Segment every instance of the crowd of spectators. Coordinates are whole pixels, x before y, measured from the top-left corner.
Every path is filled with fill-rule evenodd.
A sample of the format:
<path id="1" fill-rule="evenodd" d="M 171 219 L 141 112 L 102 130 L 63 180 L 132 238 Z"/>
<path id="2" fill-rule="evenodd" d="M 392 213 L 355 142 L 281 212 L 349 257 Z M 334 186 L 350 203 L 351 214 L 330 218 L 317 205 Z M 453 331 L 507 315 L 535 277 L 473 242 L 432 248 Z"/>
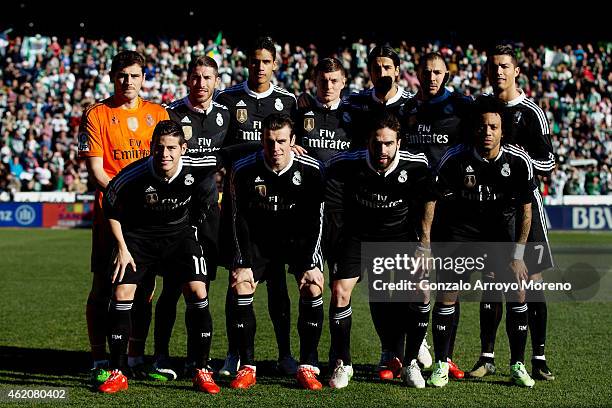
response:
<path id="1" fill-rule="evenodd" d="M 60 41 L 56 38 L 37 35 L 32 37 L 0 37 L 0 200 L 7 200 L 15 191 L 59 191 L 84 192 L 92 189 L 85 164 L 77 159 L 77 135 L 83 109 L 94 102 L 108 97 L 114 91 L 109 72 L 112 57 L 121 49 L 138 50 L 146 56 L 145 80 L 141 94 L 143 98 L 163 104 L 186 95 L 186 66 L 198 54 L 212 54 L 218 61 L 222 89 L 245 80 L 247 75 L 246 58 L 243 48 L 230 46 L 225 39 L 191 42 L 174 39 L 145 42 L 126 37 L 119 40 L 77 38 Z M 612 43 L 532 46 L 517 43 L 515 47 L 521 70 L 519 86 L 545 110 L 550 124 L 558 165 L 549 178 L 541 179 L 544 196 L 555 197 L 570 194 L 602 195 L 612 193 L 611 159 L 612 155 L 612 76 L 611 69 Z M 418 84 L 414 68 L 421 54 L 436 50 L 446 57 L 450 73 L 448 87 L 470 96 L 491 91 L 483 71 L 487 52 L 476 45 L 411 44 L 406 41 L 396 45 L 401 59 L 401 85 L 416 93 Z M 315 45 L 279 44 L 278 49 L 279 66 L 274 81 L 294 93 L 313 92 L 312 71 L 320 56 Z M 346 93 L 370 87 L 366 64 L 367 52 L 373 45 L 358 38 L 354 43 L 339 47 L 336 54 L 350 74 Z"/>

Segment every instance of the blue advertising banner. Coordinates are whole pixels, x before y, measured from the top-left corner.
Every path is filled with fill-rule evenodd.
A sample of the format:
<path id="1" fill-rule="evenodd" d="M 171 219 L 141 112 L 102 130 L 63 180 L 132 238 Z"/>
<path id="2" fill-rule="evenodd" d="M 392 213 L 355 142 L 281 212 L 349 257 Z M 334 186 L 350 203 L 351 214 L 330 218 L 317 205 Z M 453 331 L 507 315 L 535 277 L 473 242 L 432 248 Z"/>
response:
<path id="1" fill-rule="evenodd" d="M 564 205 L 562 206 L 545 206 L 547 222 L 550 230 L 579 230 L 602 231 L 612 231 L 612 206 L 602 205 L 587 205 L 583 206 L 577 205 L 568 206 Z"/>
<path id="2" fill-rule="evenodd" d="M 0 203 L 0 227 L 42 227 L 42 203 Z"/>

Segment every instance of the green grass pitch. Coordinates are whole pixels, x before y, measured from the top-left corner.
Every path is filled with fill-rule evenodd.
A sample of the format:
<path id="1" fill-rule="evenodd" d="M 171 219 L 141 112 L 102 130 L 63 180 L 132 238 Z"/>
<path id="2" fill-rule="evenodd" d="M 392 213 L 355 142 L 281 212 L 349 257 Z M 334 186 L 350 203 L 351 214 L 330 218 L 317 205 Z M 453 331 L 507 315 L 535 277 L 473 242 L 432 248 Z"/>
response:
<path id="1" fill-rule="evenodd" d="M 354 303 L 352 346 L 356 375 L 347 389 L 331 390 L 327 385 L 327 376 L 323 376 L 324 389 L 318 393 L 297 389 L 294 379 L 281 377 L 274 372 L 276 345 L 266 306 L 265 285 L 261 285 L 256 295 L 258 384 L 248 391 L 230 390 L 227 382 L 220 382 L 222 389 L 220 395 L 212 396 L 194 392 L 188 379 L 164 383 L 131 381 L 129 390 L 118 395 L 101 395 L 88 389 L 87 372 L 90 364 L 84 310 L 91 279 L 89 271 L 90 230 L 20 230 L 6 229 L 0 232 L 0 390 L 52 387 L 68 387 L 68 399 L 54 404 L 62 406 L 152 406 L 159 407 L 182 406 L 330 406 L 470 407 L 545 407 L 612 406 L 612 388 L 609 382 L 609 363 L 612 335 L 612 303 L 604 302 L 550 303 L 547 355 L 551 367 L 557 376 L 554 382 L 537 382 L 533 389 L 520 389 L 509 384 L 508 347 L 503 321 L 498 332 L 496 359 L 499 373 L 482 381 L 453 381 L 443 389 L 407 389 L 398 381 L 382 384 L 375 379 L 374 370 L 379 357 L 379 342 L 372 325 L 367 303 L 363 296 L 355 296 Z M 479 348 L 477 303 L 467 302 L 462 305 L 461 320 L 455 351 L 455 360 L 463 369 L 470 369 L 478 356 Z M 210 292 L 214 331 L 211 355 L 216 365 L 220 364 L 226 350 L 225 327 L 223 310 L 227 272 L 220 270 Z M 612 243 L 611 234 L 551 233 L 552 245 Z M 181 300 L 171 348 L 178 364 L 185 351 L 186 338 L 183 317 L 184 306 Z M 325 364 L 329 342 L 327 312 L 328 290 L 325 294 L 325 325 L 319 349 L 321 360 Z M 287 279 L 293 299 L 293 326 L 297 320 L 296 293 L 292 279 Z M 292 346 L 295 355 L 298 350 L 297 329 L 293 327 Z M 152 352 L 152 329 L 146 349 L 149 356 Z M 528 343 L 526 356 L 529 361 L 531 353 Z"/>

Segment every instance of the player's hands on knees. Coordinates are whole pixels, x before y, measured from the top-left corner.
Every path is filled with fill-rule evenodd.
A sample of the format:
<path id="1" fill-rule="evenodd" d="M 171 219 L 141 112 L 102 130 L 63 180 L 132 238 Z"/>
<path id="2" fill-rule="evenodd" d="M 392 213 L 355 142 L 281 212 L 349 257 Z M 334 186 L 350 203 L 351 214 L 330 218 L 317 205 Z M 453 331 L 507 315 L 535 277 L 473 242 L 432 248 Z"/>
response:
<path id="1" fill-rule="evenodd" d="M 232 272 L 232 281 L 231 288 L 237 287 L 236 286 L 241 283 L 249 283 L 252 289 L 255 289 L 255 283 L 252 268 L 242 268 L 238 267 L 240 268 L 235 268 Z"/>
<path id="2" fill-rule="evenodd" d="M 517 259 L 513 259 L 510 264 L 510 268 L 514 274 L 515 279 L 520 285 L 522 281 L 528 281 L 528 272 L 527 267 L 524 261 Z"/>
<path id="3" fill-rule="evenodd" d="M 308 153 L 306 149 L 299 145 L 295 144 L 291 147 L 293 152 L 297 155 L 304 155 Z"/>
<path id="4" fill-rule="evenodd" d="M 306 271 L 302 276 L 299 282 L 299 287 L 300 291 L 305 285 L 314 285 L 318 286 L 323 293 L 324 287 L 324 275 L 318 267 L 316 267 Z"/>
<path id="5" fill-rule="evenodd" d="M 117 255 L 114 261 L 115 269 L 112 278 L 112 283 L 121 282 L 125 274 L 126 269 L 128 265 L 132 266 L 133 271 L 136 271 L 136 265 L 134 260 L 127 247 L 119 247 L 118 250 Z"/>

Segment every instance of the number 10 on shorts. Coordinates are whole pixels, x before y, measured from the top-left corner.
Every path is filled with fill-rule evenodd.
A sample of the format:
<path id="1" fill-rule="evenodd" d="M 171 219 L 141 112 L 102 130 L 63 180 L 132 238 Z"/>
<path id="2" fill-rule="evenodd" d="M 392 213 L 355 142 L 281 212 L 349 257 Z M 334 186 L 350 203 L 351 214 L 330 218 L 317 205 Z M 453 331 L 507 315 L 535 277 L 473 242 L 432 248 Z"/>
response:
<path id="1" fill-rule="evenodd" d="M 207 275 L 207 272 L 205 260 L 203 256 L 201 257 L 197 257 L 193 254 L 192 257 L 194 262 L 195 272 L 196 276 L 198 274 Z"/>

